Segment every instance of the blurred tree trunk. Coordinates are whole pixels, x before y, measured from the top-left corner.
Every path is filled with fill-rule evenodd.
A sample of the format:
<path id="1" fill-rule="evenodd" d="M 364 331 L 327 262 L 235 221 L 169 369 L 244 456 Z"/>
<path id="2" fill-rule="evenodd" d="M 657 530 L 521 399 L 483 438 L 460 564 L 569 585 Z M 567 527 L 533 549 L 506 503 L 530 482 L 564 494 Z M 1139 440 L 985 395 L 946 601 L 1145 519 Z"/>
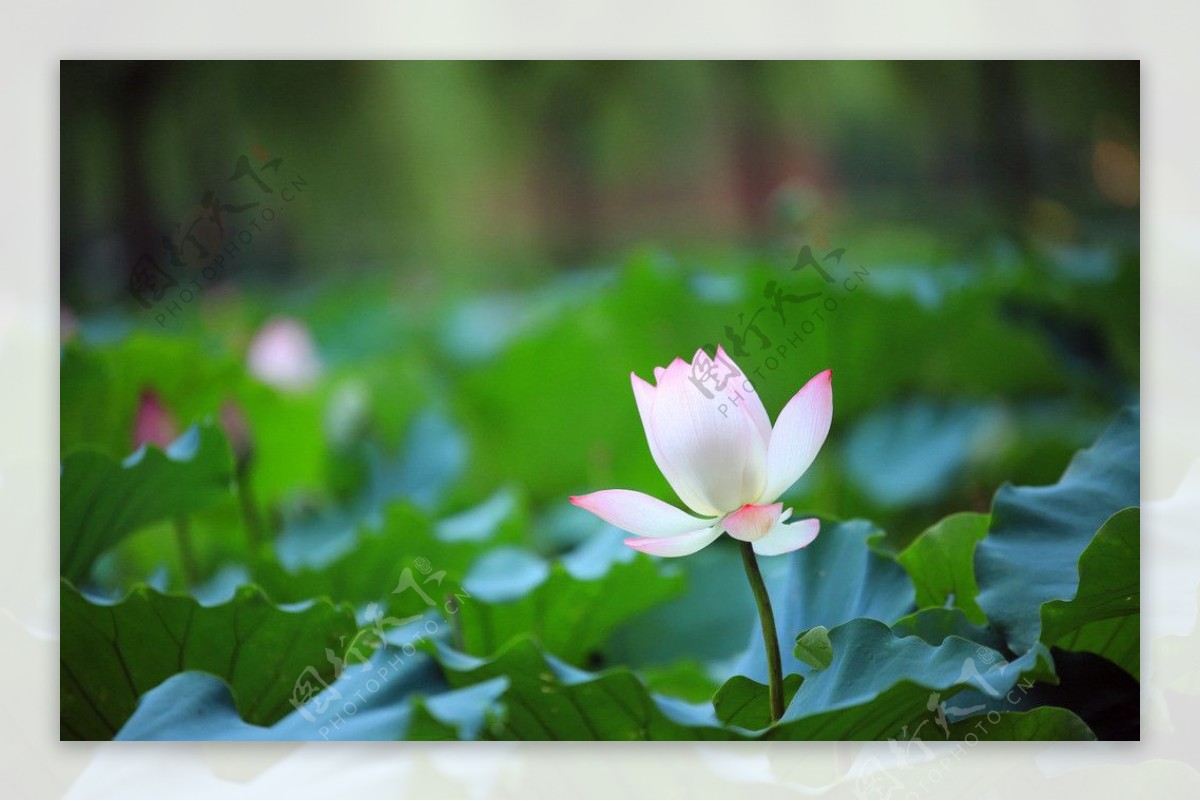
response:
<path id="1" fill-rule="evenodd" d="M 1009 227 L 1017 226 L 1034 191 L 1033 168 L 1021 91 L 1016 63 L 1009 61 L 984 61 L 979 63 L 980 92 L 982 97 L 980 123 L 980 172 L 990 189 L 996 209 L 1002 213 Z"/>

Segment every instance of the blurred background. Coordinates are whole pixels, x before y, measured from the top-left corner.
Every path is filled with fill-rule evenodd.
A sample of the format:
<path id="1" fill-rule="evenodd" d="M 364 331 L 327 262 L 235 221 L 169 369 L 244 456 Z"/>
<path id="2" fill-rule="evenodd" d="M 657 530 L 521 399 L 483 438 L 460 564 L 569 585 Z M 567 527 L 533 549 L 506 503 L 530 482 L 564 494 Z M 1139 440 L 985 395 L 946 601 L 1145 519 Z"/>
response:
<path id="1" fill-rule="evenodd" d="M 228 587 L 247 576 L 214 580 L 266 537 L 283 568 L 321 567 L 353 550 L 357 530 L 400 501 L 438 517 L 480 508 L 514 524 L 521 545 L 549 558 L 598 537 L 596 520 L 565 502 L 567 495 L 620 486 L 674 498 L 648 455 L 628 378 L 722 342 L 750 375 L 772 416 L 818 370 L 835 369 L 835 422 L 826 448 L 788 498 L 804 513 L 875 520 L 896 550 L 950 511 L 986 510 L 1001 483 L 1050 484 L 1124 404 L 1137 402 L 1139 367 L 1139 63 L 1059 62 L 63 62 L 61 88 L 62 453 L 91 447 L 121 458 L 142 443 L 166 443 L 195 421 L 219 421 L 247 478 L 238 500 L 195 521 L 197 561 L 186 577 L 167 525 L 131 538 L 96 570 L 92 590 L 117 595 L 133 581 Z M 737 644 L 698 633 L 724 612 L 713 610 L 670 631 L 646 617 L 604 657 L 640 665 L 692 647 L 715 659 Z M 740 578 L 730 553 L 687 560 L 694 592 Z"/>
<path id="2" fill-rule="evenodd" d="M 135 259 L 187 225 L 206 191 L 235 206 L 258 198 L 249 177 L 230 185 L 238 157 L 281 158 L 284 173 L 299 173 L 309 184 L 307 201 L 289 208 L 243 270 L 243 279 L 301 282 L 381 269 L 426 291 L 443 285 L 485 287 L 535 284 L 548 274 L 623 258 L 630 248 L 647 242 L 687 253 L 769 245 L 815 221 L 926 227 L 952 248 L 996 235 L 1066 244 L 1137 241 L 1139 68 L 1135 62 L 64 62 L 62 68 L 62 295 L 73 308 L 91 309 L 129 299 L 122 287 Z"/>

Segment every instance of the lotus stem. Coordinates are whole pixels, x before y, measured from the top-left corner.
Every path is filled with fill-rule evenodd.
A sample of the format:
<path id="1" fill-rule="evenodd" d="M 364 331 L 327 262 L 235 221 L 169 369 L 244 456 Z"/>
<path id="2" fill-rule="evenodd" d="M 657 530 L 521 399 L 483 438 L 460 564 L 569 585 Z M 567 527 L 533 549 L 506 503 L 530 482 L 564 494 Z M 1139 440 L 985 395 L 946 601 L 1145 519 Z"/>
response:
<path id="1" fill-rule="evenodd" d="M 776 723 L 782 718 L 785 707 L 781 656 L 774 617 L 769 596 L 758 565 L 756 555 L 750 542 L 743 541 L 739 543 L 746 574 L 756 601 L 763 635 L 768 667 L 770 712 L 772 724 Z"/>
<path id="2" fill-rule="evenodd" d="M 264 538 L 264 525 L 252 492 L 249 470 L 242 469 L 236 473 L 236 487 L 249 550 L 256 555 L 261 548 Z"/>
<path id="3" fill-rule="evenodd" d="M 177 516 L 174 521 L 174 526 L 179 553 L 181 567 L 185 585 L 189 587 L 194 586 L 198 579 L 198 571 L 195 553 L 191 539 L 190 530 L 186 516 Z"/>

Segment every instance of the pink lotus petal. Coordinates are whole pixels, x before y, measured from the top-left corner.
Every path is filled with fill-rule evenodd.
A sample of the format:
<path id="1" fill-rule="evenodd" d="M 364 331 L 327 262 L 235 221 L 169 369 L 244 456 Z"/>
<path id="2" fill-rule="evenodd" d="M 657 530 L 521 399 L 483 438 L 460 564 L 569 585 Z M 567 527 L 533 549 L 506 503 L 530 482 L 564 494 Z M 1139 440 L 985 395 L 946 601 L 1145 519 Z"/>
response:
<path id="1" fill-rule="evenodd" d="M 664 557 L 676 557 L 689 555 L 698 551 L 715 541 L 721 535 L 721 528 L 716 525 L 677 536 L 653 538 L 632 538 L 624 540 L 626 545 L 648 554 Z"/>
<path id="2" fill-rule="evenodd" d="M 571 503 L 592 513 L 609 523 L 633 534 L 648 537 L 666 537 L 692 532 L 713 524 L 715 520 L 703 520 L 692 516 L 654 497 L 630 490 L 617 489 L 596 492 L 581 496 L 571 496 Z"/>
<path id="3" fill-rule="evenodd" d="M 748 542 L 754 542 L 761 539 L 767 535 L 780 519 L 782 508 L 781 502 L 770 505 L 746 505 L 725 517 L 722 522 L 723 529 L 733 538 Z"/>
<path id="4" fill-rule="evenodd" d="M 164 450 L 178 437 L 178 429 L 174 417 L 163 403 L 155 391 L 147 389 L 141 392 L 138 409 L 134 420 L 133 445 L 134 450 L 146 444 L 153 444 Z"/>
<path id="5" fill-rule="evenodd" d="M 764 556 L 774 556 L 800 549 L 812 543 L 818 535 L 820 527 L 819 520 L 815 518 L 811 518 L 789 523 L 777 523 L 768 534 L 761 539 L 754 542 L 752 547 L 756 554 Z M 785 513 L 783 520 L 787 517 Z"/>
<path id="6" fill-rule="evenodd" d="M 765 488 L 759 497 L 759 502 L 773 502 L 799 479 L 812 463 L 825 440 L 830 428 L 832 417 L 832 370 L 827 370 L 813 377 L 788 403 L 781 412 L 773 428 L 767 454 L 767 479 Z"/>

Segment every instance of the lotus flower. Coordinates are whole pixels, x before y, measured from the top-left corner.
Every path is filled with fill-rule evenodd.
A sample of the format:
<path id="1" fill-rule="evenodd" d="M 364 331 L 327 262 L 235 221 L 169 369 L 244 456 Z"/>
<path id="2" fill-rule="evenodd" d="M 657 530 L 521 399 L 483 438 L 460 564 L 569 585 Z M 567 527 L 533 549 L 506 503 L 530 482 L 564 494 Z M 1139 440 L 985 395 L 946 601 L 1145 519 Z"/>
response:
<path id="1" fill-rule="evenodd" d="M 714 361 L 701 349 L 690 364 L 677 357 L 667 368 L 655 368 L 656 387 L 631 373 L 634 394 L 652 456 L 661 472 L 692 514 L 644 493 L 625 489 L 606 490 L 570 498 L 571 502 L 637 537 L 624 540 L 632 548 L 657 556 L 678 557 L 694 553 L 718 539 L 723 532 L 740 541 L 751 543 L 754 553 L 764 556 L 780 555 L 807 546 L 819 535 L 819 521 L 814 518 L 788 522 L 793 509 L 784 509 L 778 498 L 800 478 L 815 458 L 829 431 L 832 414 L 831 370 L 815 375 L 784 407 L 773 427 L 758 394 L 731 392 L 727 403 L 703 389 L 695 377 L 710 369 Z M 719 346 L 716 360 L 733 368 L 733 376 L 742 374 Z"/>
<path id="2" fill-rule="evenodd" d="M 321 371 L 321 365 L 312 336 L 303 324 L 293 318 L 277 317 L 266 322 L 255 335 L 249 347 L 247 355 L 248 368 L 253 375 L 265 383 L 283 390 L 304 390 L 317 380 Z"/>

